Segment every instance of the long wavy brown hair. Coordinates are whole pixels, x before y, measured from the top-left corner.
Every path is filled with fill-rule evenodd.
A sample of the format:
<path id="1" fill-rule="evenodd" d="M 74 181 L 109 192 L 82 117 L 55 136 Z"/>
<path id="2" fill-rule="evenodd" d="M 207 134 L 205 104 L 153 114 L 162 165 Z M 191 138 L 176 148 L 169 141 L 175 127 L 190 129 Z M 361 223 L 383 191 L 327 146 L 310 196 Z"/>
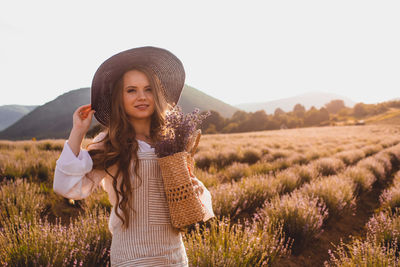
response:
<path id="1" fill-rule="evenodd" d="M 116 203 L 123 213 L 124 218 L 119 214 L 117 207 L 115 210 L 116 215 L 121 219 L 125 228 L 129 228 L 129 218 L 128 207 L 136 212 L 131 205 L 132 193 L 132 189 L 130 173 L 130 166 L 133 161 L 135 176 L 140 179 L 140 185 L 142 182 L 142 177 L 140 177 L 138 172 L 139 168 L 137 152 L 139 147 L 136 138 L 136 133 L 128 118 L 123 106 L 123 77 L 124 73 L 116 82 L 113 88 L 112 93 L 111 117 L 108 125 L 102 132 L 105 137 L 101 140 L 89 143 L 87 149 L 93 161 L 93 169 L 103 170 L 113 179 L 112 184 L 116 194 Z M 128 68 L 125 72 L 135 69 L 144 73 L 148 79 L 153 92 L 155 107 L 155 111 L 151 116 L 150 137 L 153 142 L 157 141 L 165 119 L 165 113 L 173 107 L 164 100 L 161 91 L 161 85 L 157 76 L 143 68 L 134 67 Z M 90 149 L 90 145 L 101 143 L 100 148 Z M 122 176 L 119 189 L 118 187 L 117 179 Z"/>

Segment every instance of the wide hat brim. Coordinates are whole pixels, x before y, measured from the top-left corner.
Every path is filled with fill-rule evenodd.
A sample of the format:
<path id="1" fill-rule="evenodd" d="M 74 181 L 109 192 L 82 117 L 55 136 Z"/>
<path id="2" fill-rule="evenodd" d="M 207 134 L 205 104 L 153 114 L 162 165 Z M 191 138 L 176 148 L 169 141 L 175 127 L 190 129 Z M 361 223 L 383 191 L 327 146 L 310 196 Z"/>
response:
<path id="1" fill-rule="evenodd" d="M 173 106 L 177 104 L 184 86 L 185 78 L 185 72 L 182 62 L 172 53 L 165 49 L 149 46 L 130 49 L 119 53 L 109 58 L 100 65 L 96 72 L 92 81 L 91 92 L 91 106 L 95 111 L 94 116 L 99 122 L 105 126 L 109 126 L 111 114 L 111 93 L 117 80 L 122 76 L 124 72 L 130 68 L 135 67 L 143 68 L 157 76 L 161 84 L 163 97 L 166 102 Z"/>

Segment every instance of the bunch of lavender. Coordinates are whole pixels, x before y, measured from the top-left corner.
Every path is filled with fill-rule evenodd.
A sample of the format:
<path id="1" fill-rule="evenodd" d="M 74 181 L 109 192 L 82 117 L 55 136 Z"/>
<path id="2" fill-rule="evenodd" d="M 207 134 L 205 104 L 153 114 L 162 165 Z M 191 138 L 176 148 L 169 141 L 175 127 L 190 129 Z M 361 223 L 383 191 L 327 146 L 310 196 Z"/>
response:
<path id="1" fill-rule="evenodd" d="M 180 152 L 184 151 L 190 139 L 193 134 L 198 128 L 204 119 L 210 115 L 209 111 L 201 116 L 199 113 L 199 109 L 197 108 L 190 113 L 184 114 L 180 106 L 176 105 L 166 116 L 165 124 L 161 132 L 159 140 L 154 145 L 156 155 L 161 158 Z"/>

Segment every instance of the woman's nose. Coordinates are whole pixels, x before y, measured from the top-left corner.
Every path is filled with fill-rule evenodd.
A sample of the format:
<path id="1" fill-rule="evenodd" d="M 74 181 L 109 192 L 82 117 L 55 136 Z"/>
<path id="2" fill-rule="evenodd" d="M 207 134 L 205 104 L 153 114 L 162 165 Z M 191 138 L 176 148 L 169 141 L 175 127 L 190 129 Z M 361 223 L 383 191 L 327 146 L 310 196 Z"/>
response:
<path id="1" fill-rule="evenodd" d="M 144 91 L 139 90 L 138 97 L 140 99 L 145 99 L 146 97 Z"/>

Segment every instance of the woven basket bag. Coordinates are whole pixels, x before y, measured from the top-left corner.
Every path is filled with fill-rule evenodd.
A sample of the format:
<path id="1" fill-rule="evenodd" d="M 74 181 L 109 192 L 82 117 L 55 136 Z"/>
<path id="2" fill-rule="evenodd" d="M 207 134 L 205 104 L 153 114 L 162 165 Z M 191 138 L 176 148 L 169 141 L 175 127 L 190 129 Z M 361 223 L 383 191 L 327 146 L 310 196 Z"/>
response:
<path id="1" fill-rule="evenodd" d="M 201 134 L 201 130 L 197 130 L 193 137 L 188 144 L 185 151 L 176 153 L 172 155 L 160 158 L 158 160 L 161 170 L 164 183 L 164 187 L 169 208 L 172 225 L 177 228 L 182 228 L 200 221 L 202 221 L 206 214 L 206 211 L 203 204 L 194 190 L 193 187 L 187 165 L 189 165 L 192 171 L 194 170 L 194 154 L 200 139 Z"/>

